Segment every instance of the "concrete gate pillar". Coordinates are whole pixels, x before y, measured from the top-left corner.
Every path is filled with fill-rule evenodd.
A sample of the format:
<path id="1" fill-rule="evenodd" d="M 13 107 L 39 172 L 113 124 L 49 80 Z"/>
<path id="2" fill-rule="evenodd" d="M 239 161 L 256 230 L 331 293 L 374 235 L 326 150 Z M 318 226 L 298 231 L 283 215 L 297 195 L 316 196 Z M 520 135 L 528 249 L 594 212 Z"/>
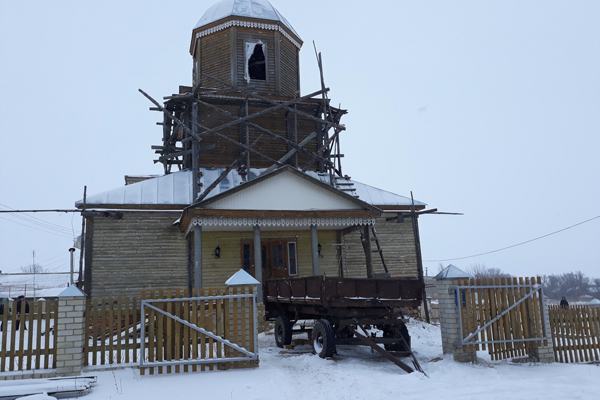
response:
<path id="1" fill-rule="evenodd" d="M 477 358 L 476 352 L 473 346 L 464 347 L 458 343 L 460 342 L 462 333 L 460 330 L 458 306 L 460 300 L 457 291 L 458 280 L 461 279 L 471 278 L 468 274 L 453 265 L 449 265 L 435 277 L 439 300 L 439 314 L 441 330 L 443 350 L 443 354 L 453 354 L 454 360 L 458 362 L 475 362 Z"/>
<path id="2" fill-rule="evenodd" d="M 543 345 L 543 341 L 541 345 L 537 345 L 538 342 L 531 348 L 530 357 L 537 359 L 538 362 L 545 363 L 551 363 L 556 361 L 555 358 L 552 339 L 552 333 L 550 325 L 549 312 L 548 305 L 546 299 L 542 298 L 541 301 L 544 312 L 544 319 L 542 322 L 544 325 L 545 332 L 545 336 L 548 338 L 547 345 Z M 535 332 L 538 337 L 542 336 L 544 332 Z"/>
<path id="3" fill-rule="evenodd" d="M 84 358 L 85 354 L 83 350 L 86 338 L 85 329 L 85 315 L 86 295 L 73 285 L 68 288 L 58 295 L 59 302 L 58 307 L 58 319 L 57 326 L 55 330 L 57 343 L 56 356 L 56 372 L 57 376 L 76 376 L 80 375 L 84 365 Z"/>

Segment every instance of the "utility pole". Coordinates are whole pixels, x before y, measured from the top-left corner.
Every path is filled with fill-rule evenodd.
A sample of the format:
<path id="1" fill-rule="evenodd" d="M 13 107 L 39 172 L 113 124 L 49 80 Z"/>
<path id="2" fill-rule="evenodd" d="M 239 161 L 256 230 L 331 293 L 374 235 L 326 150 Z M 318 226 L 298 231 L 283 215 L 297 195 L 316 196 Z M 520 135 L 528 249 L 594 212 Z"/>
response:
<path id="1" fill-rule="evenodd" d="M 34 304 L 36 300 L 36 274 L 35 255 L 35 250 L 33 250 L 33 265 L 32 263 L 33 269 L 33 294 Z"/>

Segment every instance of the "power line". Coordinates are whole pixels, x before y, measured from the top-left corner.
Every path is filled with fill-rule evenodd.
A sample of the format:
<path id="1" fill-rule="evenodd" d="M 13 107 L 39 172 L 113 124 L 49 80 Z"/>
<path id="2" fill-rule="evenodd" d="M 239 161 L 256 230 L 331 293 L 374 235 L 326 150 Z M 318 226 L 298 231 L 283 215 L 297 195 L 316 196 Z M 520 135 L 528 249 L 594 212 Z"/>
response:
<path id="1" fill-rule="evenodd" d="M 44 227 L 38 226 L 34 226 L 26 224 L 25 223 L 6 218 L 4 218 L 0 216 L 0 220 L 1 219 L 17 224 L 21 225 L 28 228 L 34 229 L 50 234 L 67 238 L 73 239 L 73 237 L 63 232 L 58 231 L 53 231 L 42 229 Z"/>
<path id="2" fill-rule="evenodd" d="M 22 215 L 25 213 L 34 212 L 34 210 L 20 210 L 16 210 L 4 204 L 0 204 L 0 206 L 6 208 L 6 210 L 1 210 L 0 208 L 0 213 L 8 213 L 12 217 L 16 218 L 21 219 L 28 222 L 42 225 L 49 229 L 54 229 L 59 230 L 63 232 L 71 233 L 71 230 L 62 226 L 42 219 L 31 215 Z M 37 212 L 43 210 L 35 210 Z"/>
<path id="3" fill-rule="evenodd" d="M 480 256 L 502 251 L 508 249 L 519 246 L 553 235 L 567 230 L 586 223 L 596 219 L 600 218 L 600 215 L 567 227 L 532 239 L 512 245 L 498 249 L 486 252 L 473 255 L 455 258 L 448 259 L 428 260 L 423 261 L 430 262 L 435 262 L 452 261 L 465 259 Z"/>

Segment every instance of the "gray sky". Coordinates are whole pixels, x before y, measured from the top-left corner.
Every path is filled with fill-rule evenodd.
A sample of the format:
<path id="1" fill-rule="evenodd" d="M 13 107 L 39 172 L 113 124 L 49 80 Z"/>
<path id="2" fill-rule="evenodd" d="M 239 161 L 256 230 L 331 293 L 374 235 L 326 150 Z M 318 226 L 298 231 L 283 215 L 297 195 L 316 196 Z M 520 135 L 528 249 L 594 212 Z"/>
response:
<path id="1" fill-rule="evenodd" d="M 272 0 L 272 4 L 286 17 L 305 42 L 301 55 L 302 93 L 320 89 L 312 41 L 323 54 L 325 78 L 333 102 L 350 111 L 341 121 L 348 127 L 341 138 L 344 172 L 354 179 L 401 195 L 411 195 L 441 211 L 462 212 L 464 216 L 431 215 L 420 218 L 423 257 L 429 273 L 436 273 L 440 261 L 489 252 L 539 237 L 600 215 L 600 1 L 372 1 Z M 161 174 L 150 146 L 161 141 L 160 115 L 147 109 L 152 104 L 136 91 L 140 87 L 157 99 L 177 91 L 178 85 L 190 85 L 192 64 L 189 49 L 192 28 L 213 1 L 84 1 L 0 0 L 0 132 L 3 150 L 0 159 L 0 209 L 73 209 L 75 201 L 82 198 L 85 184 L 90 195 L 122 186 L 124 174 Z M 524 245 L 482 256 L 442 262 L 463 268 L 478 262 L 518 276 L 559 273 L 580 270 L 590 277 L 600 277 L 600 217 L 590 222 Z M 67 269 L 72 238 L 81 232 L 81 218 L 76 214 L 30 214 L 17 217 L 0 213 L 0 270 L 11 273 L 32 262 L 32 251 L 36 250 L 36 261 L 50 269 Z"/>

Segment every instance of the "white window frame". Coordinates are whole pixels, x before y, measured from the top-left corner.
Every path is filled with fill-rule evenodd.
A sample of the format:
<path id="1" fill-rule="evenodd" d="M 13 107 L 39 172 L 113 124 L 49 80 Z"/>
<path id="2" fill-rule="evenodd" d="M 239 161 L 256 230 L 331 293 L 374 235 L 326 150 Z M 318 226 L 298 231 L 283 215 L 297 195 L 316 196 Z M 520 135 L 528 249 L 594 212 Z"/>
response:
<path id="1" fill-rule="evenodd" d="M 268 59 L 267 52 L 267 47 L 266 43 L 265 43 L 260 40 L 254 41 L 246 41 L 244 45 L 245 53 L 245 67 L 244 78 L 248 84 L 252 81 L 249 74 L 249 62 L 250 58 L 254 52 L 256 45 L 261 45 L 263 53 L 265 57 L 265 78 L 264 82 L 266 83 L 268 78 L 267 63 Z"/>

